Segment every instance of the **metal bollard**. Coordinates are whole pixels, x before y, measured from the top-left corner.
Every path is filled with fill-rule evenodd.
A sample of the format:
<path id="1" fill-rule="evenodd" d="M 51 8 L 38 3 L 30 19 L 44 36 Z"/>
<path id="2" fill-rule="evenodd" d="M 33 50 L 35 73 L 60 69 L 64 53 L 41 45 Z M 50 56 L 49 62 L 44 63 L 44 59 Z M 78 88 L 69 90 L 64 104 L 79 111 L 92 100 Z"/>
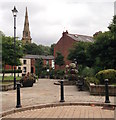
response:
<path id="1" fill-rule="evenodd" d="M 110 103 L 109 98 L 109 94 L 108 83 L 108 79 L 105 79 L 105 103 Z"/>
<path id="2" fill-rule="evenodd" d="M 20 97 L 20 83 L 17 83 L 17 103 L 16 108 L 19 108 L 23 106 L 21 106 Z"/>
<path id="3" fill-rule="evenodd" d="M 61 98 L 60 102 L 65 102 L 64 97 L 64 91 L 63 80 L 61 80 Z"/>

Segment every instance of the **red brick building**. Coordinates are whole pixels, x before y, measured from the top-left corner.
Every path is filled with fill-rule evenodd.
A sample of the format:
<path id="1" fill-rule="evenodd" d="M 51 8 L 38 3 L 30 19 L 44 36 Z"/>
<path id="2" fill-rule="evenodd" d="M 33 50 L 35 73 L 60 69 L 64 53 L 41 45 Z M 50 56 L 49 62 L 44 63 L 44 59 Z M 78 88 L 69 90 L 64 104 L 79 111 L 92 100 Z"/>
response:
<path id="1" fill-rule="evenodd" d="M 44 67 L 48 65 L 49 65 L 49 68 L 54 68 L 54 56 L 50 55 L 27 55 L 23 58 L 30 59 L 31 59 L 31 73 L 35 73 L 35 63 L 37 59 L 42 59 L 43 61 L 43 65 Z"/>
<path id="2" fill-rule="evenodd" d="M 43 61 L 43 63 L 44 67 L 48 65 L 49 65 L 49 68 L 53 68 L 54 70 L 54 56 L 48 55 L 25 55 L 24 57 L 20 59 L 20 60 L 22 64 L 21 66 L 16 66 L 16 69 L 21 69 L 22 71 L 21 75 L 20 76 L 22 76 L 24 74 L 29 73 L 27 72 L 31 73 L 35 73 L 35 61 L 38 59 L 42 59 Z M 12 66 L 8 65 L 6 65 L 5 68 L 7 70 L 11 70 L 12 68 Z"/>
<path id="3" fill-rule="evenodd" d="M 81 41 L 86 42 L 93 42 L 94 41 L 92 37 L 90 36 L 81 35 L 75 34 L 69 34 L 67 30 L 66 32 L 64 32 L 63 31 L 62 36 L 55 46 L 54 49 L 54 59 L 56 57 L 56 53 L 59 52 L 64 56 L 65 65 L 61 67 L 64 69 L 66 65 L 70 64 L 72 62 L 68 60 L 67 57 L 69 53 L 69 49 L 72 48 L 74 43 L 77 42 Z M 59 66 L 57 65 L 55 65 L 55 69 L 59 69 Z"/>

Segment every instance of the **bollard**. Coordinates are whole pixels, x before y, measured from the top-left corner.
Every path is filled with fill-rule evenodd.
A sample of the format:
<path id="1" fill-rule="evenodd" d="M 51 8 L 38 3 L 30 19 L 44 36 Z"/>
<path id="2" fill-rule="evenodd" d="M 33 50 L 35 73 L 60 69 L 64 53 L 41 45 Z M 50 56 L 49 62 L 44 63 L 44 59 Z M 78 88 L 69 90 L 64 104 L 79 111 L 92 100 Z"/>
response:
<path id="1" fill-rule="evenodd" d="M 109 94 L 108 83 L 108 79 L 105 79 L 105 103 L 110 103 L 109 98 Z"/>
<path id="2" fill-rule="evenodd" d="M 65 102 L 64 97 L 64 91 L 63 80 L 61 80 L 61 98 L 60 102 Z"/>
<path id="3" fill-rule="evenodd" d="M 20 83 L 17 83 L 17 103 L 16 108 L 19 108 L 23 106 L 21 106 L 20 97 Z"/>

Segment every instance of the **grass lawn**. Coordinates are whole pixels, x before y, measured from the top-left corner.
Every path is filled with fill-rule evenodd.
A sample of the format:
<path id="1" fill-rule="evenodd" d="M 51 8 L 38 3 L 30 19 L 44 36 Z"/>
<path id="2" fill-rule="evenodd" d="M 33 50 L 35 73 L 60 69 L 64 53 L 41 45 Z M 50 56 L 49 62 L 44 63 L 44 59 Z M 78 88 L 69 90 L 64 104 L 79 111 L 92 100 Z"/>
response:
<path id="1" fill-rule="evenodd" d="M 4 80 L 14 80 L 14 77 L 12 76 L 6 76 L 5 75 Z M 16 80 L 20 80 L 22 78 L 20 77 L 16 77 Z M 2 76 L 0 76 L 0 80 L 2 80 Z"/>
<path id="2" fill-rule="evenodd" d="M 116 83 L 112 84 L 112 85 L 116 86 Z"/>
<path id="3" fill-rule="evenodd" d="M 0 82 L 0 86 L 1 84 L 4 85 L 13 84 L 13 82 Z"/>

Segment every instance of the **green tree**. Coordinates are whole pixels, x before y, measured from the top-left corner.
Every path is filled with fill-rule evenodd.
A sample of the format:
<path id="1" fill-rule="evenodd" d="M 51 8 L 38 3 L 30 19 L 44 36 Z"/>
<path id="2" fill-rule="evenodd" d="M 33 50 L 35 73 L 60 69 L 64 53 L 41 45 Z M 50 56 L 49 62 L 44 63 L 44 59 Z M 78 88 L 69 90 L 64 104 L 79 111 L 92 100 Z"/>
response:
<path id="1" fill-rule="evenodd" d="M 50 55 L 50 47 L 48 46 L 38 45 L 34 43 L 28 43 L 23 45 L 24 51 L 23 49 L 24 53 L 24 54 L 28 54 L 37 55 Z"/>
<path id="2" fill-rule="evenodd" d="M 4 80 L 5 70 L 5 65 L 17 66 L 21 64 L 20 61 L 19 57 L 20 59 L 23 55 L 22 46 L 20 41 L 16 40 L 15 49 L 15 54 L 14 51 L 14 39 L 15 38 L 11 37 L 2 36 L 2 58 L 3 72 L 3 76 L 2 80 Z M 14 61 L 14 57 L 15 55 L 15 59 Z"/>
<path id="3" fill-rule="evenodd" d="M 52 44 L 50 50 L 51 55 L 54 55 L 54 50 L 55 44 Z"/>
<path id="4" fill-rule="evenodd" d="M 60 68 L 63 64 L 64 66 L 64 56 L 59 52 L 56 53 L 57 55 L 55 59 L 55 64 L 60 66 Z"/>
<path id="5" fill-rule="evenodd" d="M 37 76 L 41 75 L 42 72 L 44 68 L 43 65 L 43 59 L 37 59 L 35 65 L 35 69 L 36 75 L 39 75 Z"/>
<path id="6" fill-rule="evenodd" d="M 74 47 L 75 48 L 71 49 L 69 54 L 68 59 L 73 61 L 75 59 L 77 60 L 78 64 L 82 64 L 80 65 L 85 66 L 92 67 L 97 70 L 95 71 L 98 72 L 99 70 L 106 69 L 112 69 L 110 68 L 116 69 L 116 46 L 115 48 L 116 44 L 116 16 L 114 16 L 112 21 L 108 28 L 109 28 L 109 31 L 103 32 L 104 33 L 100 32 L 94 37 L 95 41 L 93 43 L 81 42 L 77 43 Z"/>
<path id="7" fill-rule="evenodd" d="M 84 66 L 91 66 L 93 62 L 92 58 L 91 60 L 90 57 L 88 50 L 89 46 L 93 43 L 87 42 L 77 42 L 79 43 L 75 43 L 72 49 L 70 49 L 68 57 L 68 59 L 72 61 L 76 60 L 78 64 L 80 64 Z"/>
<path id="8" fill-rule="evenodd" d="M 50 47 L 49 46 L 39 45 L 37 46 L 40 47 L 42 50 L 42 54 L 45 55 L 50 55 Z"/>
<path id="9" fill-rule="evenodd" d="M 34 43 L 27 43 L 26 45 L 25 43 L 23 47 L 24 49 L 23 48 L 24 54 L 29 54 L 38 55 L 42 55 L 43 51 L 41 47 L 38 47 L 38 45 Z"/>
<path id="10" fill-rule="evenodd" d="M 95 42 L 93 44 L 90 48 L 90 50 L 89 50 L 92 57 L 96 59 L 93 60 L 95 61 L 94 64 L 96 66 L 100 66 L 100 68 L 104 69 L 108 69 L 112 68 L 116 69 L 116 46 L 115 48 L 116 44 L 116 16 L 114 16 L 112 21 L 108 28 L 109 28 L 109 31 L 107 31 L 103 33 L 98 34 L 95 38 Z"/>

